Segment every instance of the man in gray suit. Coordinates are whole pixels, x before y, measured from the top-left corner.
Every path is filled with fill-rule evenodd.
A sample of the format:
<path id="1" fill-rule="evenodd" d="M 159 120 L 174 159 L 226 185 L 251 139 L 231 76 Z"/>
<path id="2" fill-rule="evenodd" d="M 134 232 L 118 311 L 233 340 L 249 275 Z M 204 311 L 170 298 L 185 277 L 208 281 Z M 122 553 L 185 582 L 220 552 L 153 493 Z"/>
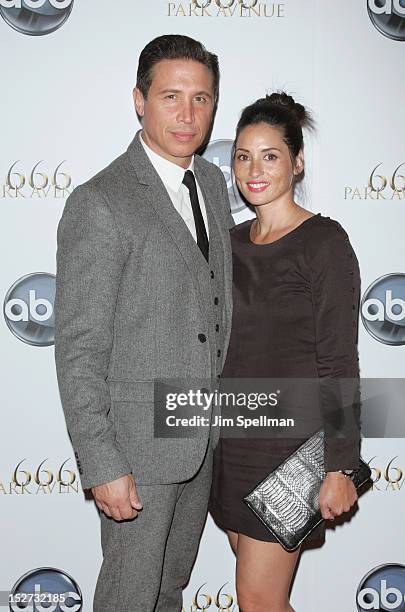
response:
<path id="1" fill-rule="evenodd" d="M 189 578 L 204 523 L 211 480 L 212 452 L 218 438 L 217 428 L 202 427 L 195 438 L 154 438 L 154 380 L 200 378 L 208 380 L 212 390 L 217 384 L 228 345 L 231 320 L 231 255 L 228 229 L 233 225 L 225 182 L 220 170 L 194 153 L 207 141 L 217 104 L 219 77 L 218 60 L 197 41 L 182 35 L 166 35 L 151 41 L 140 54 L 134 101 L 142 126 L 125 152 L 90 180 L 75 189 L 67 201 L 58 228 L 57 268 L 55 310 L 55 356 L 61 400 L 83 487 L 91 489 L 100 512 L 103 561 L 94 597 L 94 612 L 180 612 L 183 588 Z"/>

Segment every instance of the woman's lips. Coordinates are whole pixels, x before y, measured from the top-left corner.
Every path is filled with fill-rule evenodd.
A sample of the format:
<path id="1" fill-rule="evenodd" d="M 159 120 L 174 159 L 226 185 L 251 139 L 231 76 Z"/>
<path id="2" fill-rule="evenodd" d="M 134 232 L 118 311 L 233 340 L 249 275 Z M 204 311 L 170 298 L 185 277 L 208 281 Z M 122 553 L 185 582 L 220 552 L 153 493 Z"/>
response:
<path id="1" fill-rule="evenodd" d="M 259 193 L 265 191 L 270 185 L 270 183 L 265 181 L 260 181 L 262 182 L 248 182 L 247 185 L 248 189 L 252 192 Z"/>

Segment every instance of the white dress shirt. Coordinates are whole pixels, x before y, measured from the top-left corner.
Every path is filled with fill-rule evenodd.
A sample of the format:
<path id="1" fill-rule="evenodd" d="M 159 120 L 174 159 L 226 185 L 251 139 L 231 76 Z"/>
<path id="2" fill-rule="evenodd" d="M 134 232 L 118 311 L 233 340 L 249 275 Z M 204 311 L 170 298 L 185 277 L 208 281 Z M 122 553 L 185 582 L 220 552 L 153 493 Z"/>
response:
<path id="1" fill-rule="evenodd" d="M 197 242 L 196 231 L 193 212 L 189 195 L 189 189 L 182 183 L 186 170 L 191 170 L 194 174 L 194 155 L 192 158 L 189 167 L 185 169 L 155 153 L 144 141 L 142 135 L 140 135 L 140 141 L 148 157 L 161 179 L 175 208 L 182 218 L 187 226 L 195 241 Z M 207 216 L 206 209 L 203 196 L 196 177 L 195 176 L 199 202 L 208 237 L 209 235 Z"/>

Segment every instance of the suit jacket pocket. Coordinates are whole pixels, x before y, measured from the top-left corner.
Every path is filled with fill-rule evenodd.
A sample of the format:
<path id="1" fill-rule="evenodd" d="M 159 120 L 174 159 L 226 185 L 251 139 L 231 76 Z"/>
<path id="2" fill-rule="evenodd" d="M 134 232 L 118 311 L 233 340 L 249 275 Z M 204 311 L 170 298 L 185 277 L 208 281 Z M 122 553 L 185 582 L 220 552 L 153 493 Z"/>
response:
<path id="1" fill-rule="evenodd" d="M 112 402 L 129 402 L 134 401 L 149 402 L 153 403 L 154 397 L 154 381 L 148 380 L 136 380 L 132 381 L 122 380 L 106 379 L 110 390 L 110 395 Z"/>
<path id="2" fill-rule="evenodd" d="M 136 440 L 152 440 L 154 433 L 154 385 L 153 381 L 147 380 L 132 380 L 134 381 L 108 379 L 108 383 L 110 391 L 111 403 L 111 416 L 115 428 L 117 441 L 125 448 L 132 448 Z"/>
<path id="3" fill-rule="evenodd" d="M 113 400 L 111 407 L 111 415 L 116 433 L 116 440 L 125 448 L 130 448 L 136 446 L 139 441 L 150 443 L 154 437 L 154 406 L 153 402 L 138 400 L 131 400 L 119 401 Z"/>

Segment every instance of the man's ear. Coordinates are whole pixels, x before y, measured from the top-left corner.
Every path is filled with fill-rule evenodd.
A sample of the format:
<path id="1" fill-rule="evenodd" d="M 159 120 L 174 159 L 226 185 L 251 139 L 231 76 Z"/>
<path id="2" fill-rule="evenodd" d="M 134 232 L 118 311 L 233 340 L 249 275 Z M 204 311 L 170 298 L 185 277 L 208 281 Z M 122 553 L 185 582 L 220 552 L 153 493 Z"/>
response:
<path id="1" fill-rule="evenodd" d="M 295 159 L 295 162 L 294 175 L 298 176 L 299 175 L 303 172 L 304 168 L 304 159 L 303 152 L 301 149 Z"/>
<path id="2" fill-rule="evenodd" d="M 142 93 L 138 87 L 135 87 L 133 91 L 133 96 L 136 110 L 137 114 L 139 117 L 143 117 L 144 113 L 144 107 L 145 101 L 144 97 Z"/>

